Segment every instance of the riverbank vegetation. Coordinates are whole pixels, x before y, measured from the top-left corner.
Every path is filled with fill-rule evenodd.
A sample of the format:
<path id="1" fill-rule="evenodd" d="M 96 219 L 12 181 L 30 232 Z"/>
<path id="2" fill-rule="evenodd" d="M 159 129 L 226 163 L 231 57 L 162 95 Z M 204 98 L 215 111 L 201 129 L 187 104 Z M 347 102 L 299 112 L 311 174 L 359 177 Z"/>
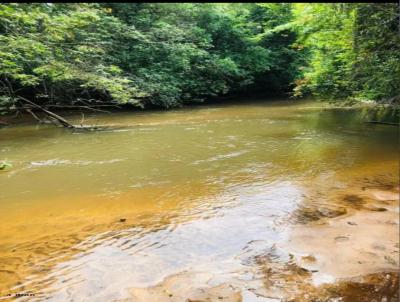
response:
<path id="1" fill-rule="evenodd" d="M 397 103 L 400 95 L 400 46 L 399 7 L 396 3 L 340 4 L 237 3 L 233 4 L 111 3 L 92 4 L 24 3 L 24 4 L 0 4 L 0 111 L 4 113 L 79 107 L 99 110 L 105 107 L 123 104 L 145 108 L 152 106 L 169 108 L 224 95 L 249 94 L 280 95 L 299 97 L 313 95 L 327 99 L 350 100 L 369 100 Z"/>

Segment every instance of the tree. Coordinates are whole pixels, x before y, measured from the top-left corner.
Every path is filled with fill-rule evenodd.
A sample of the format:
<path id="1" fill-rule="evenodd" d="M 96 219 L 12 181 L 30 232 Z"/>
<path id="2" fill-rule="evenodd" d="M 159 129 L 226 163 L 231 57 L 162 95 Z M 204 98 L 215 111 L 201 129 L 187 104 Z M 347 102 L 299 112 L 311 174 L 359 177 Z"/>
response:
<path id="1" fill-rule="evenodd" d="M 307 48 L 310 54 L 306 66 L 303 71 L 303 76 L 297 83 L 295 91 L 298 96 L 307 91 L 321 97 L 328 97 L 333 99 L 376 100 L 399 99 L 400 89 L 400 38 L 398 26 L 398 8 L 396 4 L 385 3 L 357 4 L 345 4 L 296 4 L 294 11 L 299 36 L 298 43 Z"/>

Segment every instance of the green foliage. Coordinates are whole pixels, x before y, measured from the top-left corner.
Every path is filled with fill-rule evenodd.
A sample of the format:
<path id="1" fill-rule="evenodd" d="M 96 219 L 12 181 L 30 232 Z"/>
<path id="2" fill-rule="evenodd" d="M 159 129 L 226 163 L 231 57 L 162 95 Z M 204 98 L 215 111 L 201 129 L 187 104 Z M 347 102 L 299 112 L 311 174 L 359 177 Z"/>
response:
<path id="1" fill-rule="evenodd" d="M 9 112 L 18 106 L 22 96 L 39 104 L 74 104 L 78 102 L 114 102 L 139 106 L 154 105 L 169 108 L 188 102 L 225 94 L 265 92 L 272 94 L 289 93 L 294 87 L 294 95 L 299 96 L 309 93 L 336 98 L 381 99 L 397 96 L 400 90 L 400 43 L 397 28 L 396 4 L 300 4 L 278 3 L 106 3 L 97 4 L 26 3 L 22 4 L 0 4 L 0 112 Z"/>
<path id="2" fill-rule="evenodd" d="M 308 62 L 303 70 L 303 76 L 298 79 L 295 94 L 300 95 L 305 92 L 310 92 L 316 95 L 338 99 L 356 99 L 381 100 L 400 97 L 400 32 L 398 26 L 398 6 L 394 4 L 296 4 L 294 7 L 295 23 L 298 29 L 299 38 L 298 44 L 308 49 L 309 55 Z"/>
<path id="3" fill-rule="evenodd" d="M 67 6 L 63 4 L 2 4 L 0 8 L 0 78 L 3 85 L 1 93 L 7 97 L 9 105 L 18 100 L 17 91 L 21 90 L 45 102 L 71 102 L 83 94 L 93 92 L 99 93 L 105 98 L 111 98 L 123 102 L 136 102 L 141 95 L 128 79 L 119 72 L 119 68 L 110 64 L 108 57 L 109 49 L 113 42 L 113 35 L 124 30 L 124 26 L 115 18 L 106 15 L 98 6 L 90 4 L 75 4 Z M 3 96 L 1 105 L 7 105 Z"/>
<path id="4" fill-rule="evenodd" d="M 141 105 L 151 104 L 167 107 L 178 106 L 184 102 L 256 87 L 254 85 L 260 78 L 277 77 L 279 89 L 287 86 L 297 72 L 293 69 L 280 79 L 278 74 L 286 68 L 282 65 L 286 63 L 293 39 L 277 39 L 285 29 L 274 32 L 274 28 L 281 26 L 290 20 L 290 4 L 210 4 L 105 3 L 101 4 L 0 4 L 0 78 L 3 85 L 1 106 L 11 105 L 18 100 L 18 93 L 42 103 L 72 103 L 83 99 L 89 102 L 94 99 Z M 266 31 L 272 34 L 262 36 Z"/>

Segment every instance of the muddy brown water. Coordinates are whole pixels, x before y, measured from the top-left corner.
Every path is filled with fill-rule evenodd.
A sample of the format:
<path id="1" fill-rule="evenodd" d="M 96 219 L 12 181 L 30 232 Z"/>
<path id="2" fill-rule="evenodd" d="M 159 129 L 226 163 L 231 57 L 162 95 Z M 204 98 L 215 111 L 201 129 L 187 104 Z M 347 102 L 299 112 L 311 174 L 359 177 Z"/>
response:
<path id="1" fill-rule="evenodd" d="M 0 299 L 23 301 L 262 301 L 397 301 L 399 256 L 398 143 L 398 127 L 363 123 L 369 119 L 376 119 L 376 110 L 365 108 L 339 108 L 316 102 L 271 102 L 252 102 L 184 108 L 170 111 L 86 115 L 85 124 L 103 127 L 101 131 L 77 131 L 27 123 L 0 129 L 0 158 L 12 163 L 13 167 L 0 172 Z M 71 116 L 74 122 L 79 123 L 81 116 Z"/>

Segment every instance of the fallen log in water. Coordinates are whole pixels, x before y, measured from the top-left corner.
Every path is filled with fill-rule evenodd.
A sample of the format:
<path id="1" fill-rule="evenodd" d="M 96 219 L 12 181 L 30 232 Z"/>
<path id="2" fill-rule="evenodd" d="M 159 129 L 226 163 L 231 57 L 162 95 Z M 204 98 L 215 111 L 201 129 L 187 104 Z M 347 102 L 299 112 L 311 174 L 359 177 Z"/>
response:
<path id="1" fill-rule="evenodd" d="M 20 99 L 43 112 L 48 116 L 53 119 L 59 122 L 63 127 L 70 128 L 76 128 L 76 127 L 60 116 L 52 112 L 33 102 L 25 98 L 21 97 L 18 98 Z M 29 113 L 32 113 L 30 112 L 32 111 L 28 110 Z"/>
<path id="2" fill-rule="evenodd" d="M 365 121 L 365 123 L 381 124 L 387 125 L 400 126 L 400 124 L 398 123 L 385 122 L 377 121 Z"/>

